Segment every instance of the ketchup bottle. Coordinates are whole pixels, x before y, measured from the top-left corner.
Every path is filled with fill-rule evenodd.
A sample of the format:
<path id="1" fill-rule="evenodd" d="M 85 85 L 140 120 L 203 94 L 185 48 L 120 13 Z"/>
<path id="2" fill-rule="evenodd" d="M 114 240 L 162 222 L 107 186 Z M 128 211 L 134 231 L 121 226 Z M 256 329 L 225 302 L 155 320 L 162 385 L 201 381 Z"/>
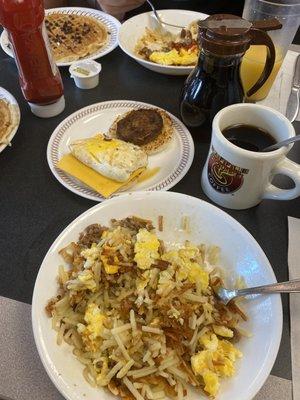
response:
<path id="1" fill-rule="evenodd" d="M 0 24 L 6 28 L 10 40 L 12 44 L 16 62 L 19 73 L 19 79 L 23 94 L 30 106 L 33 113 L 38 116 L 46 118 L 54 116 L 60 113 L 64 110 L 65 104 L 63 93 L 63 86 L 60 74 L 52 55 L 44 21 L 45 14 L 43 0 L 0 0 Z"/>

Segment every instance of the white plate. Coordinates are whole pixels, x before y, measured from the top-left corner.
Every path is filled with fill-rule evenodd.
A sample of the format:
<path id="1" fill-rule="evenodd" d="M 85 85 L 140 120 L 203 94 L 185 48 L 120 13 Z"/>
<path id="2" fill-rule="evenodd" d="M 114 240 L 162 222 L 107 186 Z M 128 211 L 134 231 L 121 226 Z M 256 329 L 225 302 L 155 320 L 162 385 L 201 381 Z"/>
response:
<path id="1" fill-rule="evenodd" d="M 153 12 L 149 12 L 137 15 L 124 22 L 120 28 L 118 37 L 119 45 L 124 52 L 129 56 L 145 67 L 156 72 L 169 75 L 187 75 L 192 71 L 194 67 L 188 66 L 167 66 L 151 62 L 143 59 L 136 55 L 134 49 L 139 39 L 144 35 L 146 27 L 153 29 L 155 28 L 153 16 Z M 203 20 L 209 16 L 206 14 L 185 10 L 159 10 L 158 12 L 161 19 L 166 22 L 181 26 L 187 26 L 192 22 L 198 20 Z M 165 26 L 171 33 L 177 33 L 181 30 Z"/>
<path id="2" fill-rule="evenodd" d="M 117 19 L 110 15 L 98 10 L 81 7 L 61 7 L 59 8 L 54 8 L 45 10 L 46 15 L 49 15 L 53 13 L 57 12 L 65 14 L 73 14 L 86 16 L 93 17 L 104 25 L 110 33 L 106 45 L 101 48 L 96 52 L 80 60 L 94 60 L 104 56 L 114 50 L 118 45 L 118 31 L 121 25 Z M 9 56 L 14 57 L 13 49 L 8 37 L 6 30 L 3 31 L 0 38 L 0 44 L 2 48 Z M 69 66 L 73 63 L 71 62 L 57 62 L 58 67 Z"/>
<path id="3" fill-rule="evenodd" d="M 65 344 L 59 347 L 56 343 L 56 334 L 51 327 L 51 320 L 46 315 L 44 308 L 49 298 L 56 295 L 57 285 L 56 279 L 58 267 L 63 262 L 57 252 L 72 241 L 77 241 L 79 233 L 89 224 L 96 223 L 107 225 L 112 218 L 122 218 L 132 215 L 152 219 L 155 224 L 159 215 L 164 215 L 164 231 L 158 235 L 168 243 L 189 240 L 198 243 L 216 244 L 222 248 L 221 261 L 229 276 L 240 275 L 244 276 L 248 286 L 253 286 L 276 282 L 275 276 L 266 256 L 254 238 L 240 224 L 227 214 L 216 207 L 198 199 L 186 195 L 169 192 L 140 192 L 116 197 L 97 205 L 84 213 L 75 220 L 64 230 L 53 244 L 44 259 L 37 277 L 33 294 L 32 311 L 33 332 L 40 357 L 49 376 L 63 396 L 69 400 L 116 400 L 117 398 L 102 389 L 96 389 L 89 386 L 82 376 L 83 367 L 74 357 L 70 347 Z M 280 295 L 269 295 L 249 300 L 245 305 L 249 320 L 245 326 L 253 333 L 253 337 L 242 339 L 238 345 L 244 356 L 237 364 L 237 374 L 232 378 L 222 380 L 220 393 L 217 400 L 249 400 L 253 398 L 264 383 L 270 372 L 276 357 L 280 343 L 282 327 L 282 309 Z M 191 223 L 191 231 L 189 235 L 179 229 L 182 215 L 189 215 Z M 191 390 L 187 400 L 204 400 L 201 394 Z"/>
<path id="4" fill-rule="evenodd" d="M 77 180 L 56 167 L 57 163 L 64 154 L 69 153 L 69 143 L 77 139 L 87 138 L 99 133 L 107 133 L 114 120 L 120 115 L 132 109 L 149 108 L 158 108 L 149 104 L 133 101 L 119 100 L 121 101 L 109 101 L 91 105 L 77 111 L 65 119 L 55 130 L 50 138 L 48 145 L 47 154 L 48 163 L 52 172 L 61 184 L 73 192 L 83 197 L 96 201 L 103 201 L 103 197 Z M 173 138 L 167 148 L 163 151 L 155 155 L 149 156 L 148 165 L 149 169 L 156 167 L 160 168 L 157 174 L 145 181 L 141 182 L 130 188 L 130 191 L 151 190 L 168 190 L 181 180 L 190 168 L 194 155 L 194 145 L 192 137 L 186 127 L 174 116 L 168 113 L 172 120 L 174 128 L 174 133 Z"/>
<path id="5" fill-rule="evenodd" d="M 20 123 L 20 111 L 19 106 L 15 98 L 8 91 L 1 87 L 0 88 L 0 99 L 4 99 L 5 100 L 9 103 L 13 105 L 14 105 L 14 109 L 16 114 L 16 117 L 18 121 L 16 126 L 15 127 L 11 132 L 7 138 L 8 143 L 12 143 L 11 142 L 17 131 Z M 0 153 L 9 145 L 7 144 L 0 144 Z"/>

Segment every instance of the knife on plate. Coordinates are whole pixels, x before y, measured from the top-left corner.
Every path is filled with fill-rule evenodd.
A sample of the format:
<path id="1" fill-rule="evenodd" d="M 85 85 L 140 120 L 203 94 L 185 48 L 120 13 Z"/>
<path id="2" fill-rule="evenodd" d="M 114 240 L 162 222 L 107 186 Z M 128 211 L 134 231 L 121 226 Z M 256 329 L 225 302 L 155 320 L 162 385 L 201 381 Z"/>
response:
<path id="1" fill-rule="evenodd" d="M 295 120 L 298 114 L 299 110 L 299 103 L 300 81 L 300 55 L 298 55 L 295 66 L 294 74 L 292 84 L 291 92 L 288 100 L 286 112 L 286 117 L 292 122 Z"/>

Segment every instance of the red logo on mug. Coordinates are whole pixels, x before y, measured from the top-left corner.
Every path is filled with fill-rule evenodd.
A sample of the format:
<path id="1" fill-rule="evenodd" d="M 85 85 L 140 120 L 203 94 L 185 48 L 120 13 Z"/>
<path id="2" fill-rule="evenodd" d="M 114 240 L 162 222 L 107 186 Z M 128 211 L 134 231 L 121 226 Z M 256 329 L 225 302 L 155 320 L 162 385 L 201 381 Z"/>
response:
<path id="1" fill-rule="evenodd" d="M 217 191 L 223 193 L 231 193 L 236 191 L 242 186 L 244 179 L 244 175 L 248 174 L 249 170 L 234 165 L 229 162 L 220 156 L 212 146 L 212 152 L 209 158 L 208 163 L 208 168 L 207 172 L 208 176 L 208 180 L 213 188 Z"/>

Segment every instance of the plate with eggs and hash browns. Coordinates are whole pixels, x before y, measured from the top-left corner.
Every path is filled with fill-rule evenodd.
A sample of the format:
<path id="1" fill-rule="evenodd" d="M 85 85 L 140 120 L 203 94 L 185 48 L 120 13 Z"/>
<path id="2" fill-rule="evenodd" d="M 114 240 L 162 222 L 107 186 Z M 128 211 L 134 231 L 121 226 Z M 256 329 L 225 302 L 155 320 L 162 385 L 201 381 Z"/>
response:
<path id="1" fill-rule="evenodd" d="M 50 378 L 66 399 L 72 400 L 101 398 L 105 400 L 121 399 L 134 400 L 187 399 L 252 400 L 263 384 L 271 371 L 278 351 L 282 328 L 282 311 L 280 295 L 260 296 L 222 306 L 213 291 L 216 287 L 223 284 L 228 287 L 257 286 L 276 281 L 274 273 L 265 255 L 253 237 L 236 221 L 218 208 L 198 199 L 182 194 L 167 192 L 137 192 L 116 197 L 99 204 L 82 214 L 65 229 L 50 248 L 41 266 L 35 284 L 32 306 L 32 318 L 35 341 L 42 361 Z"/>
<path id="2" fill-rule="evenodd" d="M 193 69 L 197 62 L 199 53 L 198 28 L 197 21 L 206 19 L 209 15 L 189 10 L 168 10 L 159 10 L 158 12 L 162 21 L 184 27 L 183 30 L 165 25 L 166 32 L 162 32 L 153 13 L 149 12 L 137 15 L 124 22 L 119 31 L 118 37 L 119 45 L 124 52 L 130 57 L 146 68 L 159 73 L 170 75 L 188 75 Z"/>

